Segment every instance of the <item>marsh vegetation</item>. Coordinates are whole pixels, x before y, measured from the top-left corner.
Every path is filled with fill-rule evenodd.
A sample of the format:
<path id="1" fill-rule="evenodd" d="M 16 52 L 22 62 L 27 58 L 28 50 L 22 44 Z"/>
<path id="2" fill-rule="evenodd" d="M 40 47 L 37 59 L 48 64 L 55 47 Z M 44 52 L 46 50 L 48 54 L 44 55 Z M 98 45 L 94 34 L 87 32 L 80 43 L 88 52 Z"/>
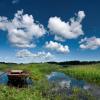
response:
<path id="1" fill-rule="evenodd" d="M 11 87 L 1 84 L 0 87 L 0 100 L 99 100 L 98 97 L 99 96 L 95 97 L 95 95 L 91 94 L 91 91 L 88 91 L 81 88 L 75 87 L 71 88 L 65 87 L 62 88 L 57 84 L 50 83 L 46 78 L 46 75 L 48 75 L 53 72 L 63 72 L 65 74 L 75 78 L 79 80 L 83 80 L 89 83 L 90 84 L 97 85 L 99 88 L 100 84 L 100 64 L 83 65 L 67 65 L 63 67 L 61 65 L 55 64 L 41 63 L 39 64 L 0 64 L 0 71 L 6 72 L 7 70 L 12 69 L 20 69 L 28 71 L 30 74 L 31 79 L 33 80 L 33 84 L 32 85 L 27 87 L 28 88 L 21 88 Z"/>

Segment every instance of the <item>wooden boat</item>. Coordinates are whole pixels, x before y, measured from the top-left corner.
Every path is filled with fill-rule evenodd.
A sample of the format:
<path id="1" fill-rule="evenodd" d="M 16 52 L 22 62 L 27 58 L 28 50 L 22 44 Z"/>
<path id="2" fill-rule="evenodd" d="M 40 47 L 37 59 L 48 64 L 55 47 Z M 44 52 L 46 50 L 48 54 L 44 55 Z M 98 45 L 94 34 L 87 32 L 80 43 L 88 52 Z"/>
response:
<path id="1" fill-rule="evenodd" d="M 19 85 L 21 86 L 26 83 L 26 79 L 29 75 L 29 73 L 25 71 L 21 70 L 11 70 L 7 72 L 8 80 L 8 84 L 16 86 L 20 86 Z"/>
<path id="2" fill-rule="evenodd" d="M 29 76 L 29 73 L 25 71 L 21 70 L 11 70 L 7 72 L 8 79 L 11 78 L 25 78 Z"/>

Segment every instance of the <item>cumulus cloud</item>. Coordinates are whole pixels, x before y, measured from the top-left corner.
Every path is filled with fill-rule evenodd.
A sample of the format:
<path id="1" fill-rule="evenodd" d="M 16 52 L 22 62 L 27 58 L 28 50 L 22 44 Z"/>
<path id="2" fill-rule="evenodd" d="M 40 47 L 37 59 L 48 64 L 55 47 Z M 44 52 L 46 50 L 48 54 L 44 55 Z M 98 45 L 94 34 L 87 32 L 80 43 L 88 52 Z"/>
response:
<path id="1" fill-rule="evenodd" d="M 47 52 L 41 51 L 43 52 L 33 53 L 26 49 L 21 49 L 23 50 L 18 51 L 16 55 L 18 58 L 25 58 L 29 57 L 30 59 L 30 57 L 35 59 L 36 58 L 41 59 L 48 60 L 54 57 L 54 55 L 53 55 L 49 52 L 45 53 Z"/>
<path id="2" fill-rule="evenodd" d="M 93 37 L 81 39 L 80 43 L 79 41 L 80 45 L 80 48 L 83 49 L 89 49 L 93 50 L 99 48 L 100 46 L 100 38 L 96 38 L 94 35 Z"/>
<path id="3" fill-rule="evenodd" d="M 54 38 L 54 40 L 64 42 L 65 40 L 65 39 L 61 37 L 56 35 Z"/>
<path id="4" fill-rule="evenodd" d="M 68 46 L 67 45 L 63 46 L 63 45 L 57 42 L 49 41 L 51 42 L 46 42 L 45 44 L 45 48 L 51 49 L 52 50 L 56 50 L 58 52 L 65 53 L 69 53 L 70 51 Z"/>
<path id="5" fill-rule="evenodd" d="M 56 17 L 50 17 L 48 23 L 48 27 L 50 31 L 54 34 L 56 35 L 54 36 L 62 37 L 58 39 L 61 40 L 61 38 L 68 39 L 77 38 L 79 36 L 84 34 L 84 32 L 83 32 L 81 23 L 85 16 L 85 15 L 84 11 L 79 11 L 77 15 L 76 13 L 76 17 L 71 18 L 68 22 L 62 21 L 60 17 L 54 16 Z"/>
<path id="6" fill-rule="evenodd" d="M 32 57 L 33 55 L 33 53 L 32 53 L 26 49 L 21 49 L 23 50 L 18 51 L 16 55 L 17 57 L 21 58 L 28 57 Z"/>
<path id="7" fill-rule="evenodd" d="M 12 4 L 15 4 L 19 2 L 19 0 L 12 0 Z"/>
<path id="8" fill-rule="evenodd" d="M 19 10 L 21 11 L 17 11 L 17 13 L 15 13 L 15 15 L 13 19 L 9 20 L 8 19 L 7 17 L 1 17 L 0 15 L 0 29 L 4 31 L 8 31 L 8 36 L 11 43 L 15 46 L 24 48 L 29 47 L 35 47 L 35 43 L 32 43 L 33 40 L 42 36 L 45 34 L 45 30 L 43 25 L 34 20 L 33 16 L 32 15 L 24 14 L 23 15 L 23 10 Z"/>

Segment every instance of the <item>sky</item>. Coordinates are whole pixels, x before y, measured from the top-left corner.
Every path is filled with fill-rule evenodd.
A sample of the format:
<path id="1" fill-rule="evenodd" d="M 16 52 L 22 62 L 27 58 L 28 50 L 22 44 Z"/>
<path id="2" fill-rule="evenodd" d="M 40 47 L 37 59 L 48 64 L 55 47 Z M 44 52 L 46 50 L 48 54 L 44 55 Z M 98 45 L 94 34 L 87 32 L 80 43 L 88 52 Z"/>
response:
<path id="1" fill-rule="evenodd" d="M 27 63 L 36 62 L 57 61 L 69 61 L 73 60 L 88 61 L 94 61 L 100 60 L 100 5 L 99 7 L 100 1 L 98 0 L 46 0 L 0 0 L 0 62 L 6 62 Z"/>

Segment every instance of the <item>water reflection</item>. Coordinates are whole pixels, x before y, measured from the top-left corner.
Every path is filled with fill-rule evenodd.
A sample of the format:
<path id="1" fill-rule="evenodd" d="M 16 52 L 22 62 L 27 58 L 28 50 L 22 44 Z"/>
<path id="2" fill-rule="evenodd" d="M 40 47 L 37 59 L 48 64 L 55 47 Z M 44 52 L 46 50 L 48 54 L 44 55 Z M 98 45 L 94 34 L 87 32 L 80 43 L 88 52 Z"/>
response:
<path id="1" fill-rule="evenodd" d="M 0 84 L 7 84 L 8 80 L 7 74 L 3 72 L 0 72 Z"/>
<path id="2" fill-rule="evenodd" d="M 82 80 L 78 80 L 74 78 L 68 77 L 70 76 L 63 74 L 65 73 L 57 72 L 51 72 L 51 74 L 47 75 L 47 79 L 51 82 L 58 84 L 60 87 L 65 88 L 67 87 L 67 90 L 69 88 L 70 89 L 76 87 L 81 88 L 90 92 L 93 96 L 97 98 L 97 99 L 95 100 L 100 100 L 98 98 L 100 98 L 100 86 L 94 85 L 95 84 L 90 84 Z"/>
<path id="3" fill-rule="evenodd" d="M 85 84 L 86 85 L 85 81 L 81 80 L 77 80 L 68 76 L 63 73 L 59 72 L 53 72 L 49 75 L 47 75 L 48 80 L 51 82 L 55 82 L 61 86 L 64 87 L 69 87 L 67 88 L 72 87 L 77 87 L 84 88 Z"/>

